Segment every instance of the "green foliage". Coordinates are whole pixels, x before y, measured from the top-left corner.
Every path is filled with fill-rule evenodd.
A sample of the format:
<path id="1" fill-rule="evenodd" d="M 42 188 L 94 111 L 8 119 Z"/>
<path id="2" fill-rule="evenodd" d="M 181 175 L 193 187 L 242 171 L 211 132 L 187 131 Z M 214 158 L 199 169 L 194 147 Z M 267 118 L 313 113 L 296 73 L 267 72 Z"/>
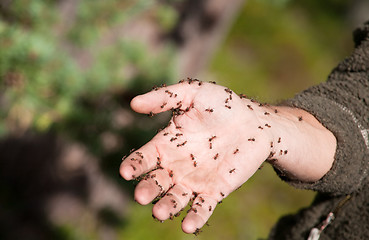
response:
<path id="1" fill-rule="evenodd" d="M 325 80 L 332 69 L 343 57 L 349 53 L 352 46 L 350 42 L 351 36 L 351 31 L 345 23 L 343 11 L 343 1 L 338 5 L 335 0 L 322 2 L 310 1 L 289 1 L 282 5 L 269 4 L 263 0 L 249 0 L 242 10 L 225 43 L 219 50 L 213 61 L 211 70 L 220 83 L 227 85 L 237 91 L 242 91 L 263 101 L 274 101 L 293 96 L 293 94 Z M 346 0 L 346 12 L 348 4 Z"/>
<path id="2" fill-rule="evenodd" d="M 0 74 L 2 81 L 1 87 L 0 134 L 3 135 L 10 132 L 20 132 L 32 129 L 39 131 L 45 131 L 53 127 L 64 129 L 68 129 L 67 118 L 75 118 L 74 114 L 83 112 L 87 116 L 92 117 L 92 110 L 87 108 L 81 103 L 105 94 L 117 95 L 130 90 L 141 91 L 151 85 L 171 81 L 173 74 L 172 62 L 174 53 L 169 46 L 154 55 L 146 45 L 134 39 L 120 39 L 112 43 L 103 44 L 104 36 L 115 28 L 122 27 L 134 18 L 152 11 L 157 12 L 157 16 L 166 28 L 170 27 L 168 22 L 175 17 L 174 11 L 168 6 L 163 6 L 152 1 L 133 0 L 129 1 L 79 1 L 75 14 L 69 11 L 67 17 L 60 15 L 58 11 L 60 7 L 56 1 L 19 1 L 15 0 L 3 10 L 0 25 Z M 106 116 L 110 112 L 103 111 L 99 113 Z M 109 122 L 106 118 L 106 127 L 109 128 Z M 68 24 L 62 25 L 64 20 L 68 20 Z M 154 11 L 157 7 L 161 11 Z"/>

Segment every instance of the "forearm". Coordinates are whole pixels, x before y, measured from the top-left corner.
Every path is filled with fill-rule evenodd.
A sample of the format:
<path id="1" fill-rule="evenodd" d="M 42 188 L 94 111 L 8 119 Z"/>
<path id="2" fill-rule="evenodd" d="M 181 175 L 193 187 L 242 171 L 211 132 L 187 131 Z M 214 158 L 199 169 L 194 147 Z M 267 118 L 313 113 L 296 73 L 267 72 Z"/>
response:
<path id="1" fill-rule="evenodd" d="M 301 109 L 295 108 L 277 106 L 279 107 L 272 107 L 271 116 L 273 120 L 273 124 L 271 130 L 273 137 L 271 144 L 271 153 L 268 160 L 271 164 L 285 174 L 290 178 L 305 182 L 315 182 L 324 176 L 330 169 L 333 163 L 336 147 L 336 137 L 313 116 L 309 113 Z"/>

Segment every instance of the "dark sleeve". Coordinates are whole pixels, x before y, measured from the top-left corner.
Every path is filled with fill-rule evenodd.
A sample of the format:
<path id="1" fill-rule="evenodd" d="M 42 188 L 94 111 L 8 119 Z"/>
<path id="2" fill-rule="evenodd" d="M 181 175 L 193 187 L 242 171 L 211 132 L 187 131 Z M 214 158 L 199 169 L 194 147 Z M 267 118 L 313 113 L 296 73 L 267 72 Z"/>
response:
<path id="1" fill-rule="evenodd" d="M 298 94 L 292 99 L 286 101 L 287 105 L 303 109 L 315 116 L 322 124 L 334 134 L 337 140 L 337 145 L 334 162 L 329 172 L 317 182 L 311 183 L 305 183 L 294 181 L 290 179 L 284 179 L 292 185 L 299 188 L 310 189 L 335 195 L 346 194 L 359 190 L 368 179 L 369 165 L 369 21 L 362 28 L 358 29 L 354 32 L 354 36 L 355 48 L 352 55 L 342 61 L 330 74 L 327 81 L 319 85 L 310 88 Z M 278 174 L 283 178 L 283 173 Z"/>

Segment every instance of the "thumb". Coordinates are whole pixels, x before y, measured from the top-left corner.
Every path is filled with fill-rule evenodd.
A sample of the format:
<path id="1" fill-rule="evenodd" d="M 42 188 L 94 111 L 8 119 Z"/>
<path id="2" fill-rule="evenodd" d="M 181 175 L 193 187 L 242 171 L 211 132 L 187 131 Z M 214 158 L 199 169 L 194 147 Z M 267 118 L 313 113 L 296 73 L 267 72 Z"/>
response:
<path id="1" fill-rule="evenodd" d="M 192 80 L 183 82 L 173 85 L 167 87 L 155 88 L 151 91 L 145 94 L 136 96 L 137 97 L 133 98 L 130 104 L 132 109 L 139 113 L 151 114 L 149 113 L 155 114 L 177 108 L 184 110 L 191 106 L 196 92 L 203 85 L 202 82 Z"/>

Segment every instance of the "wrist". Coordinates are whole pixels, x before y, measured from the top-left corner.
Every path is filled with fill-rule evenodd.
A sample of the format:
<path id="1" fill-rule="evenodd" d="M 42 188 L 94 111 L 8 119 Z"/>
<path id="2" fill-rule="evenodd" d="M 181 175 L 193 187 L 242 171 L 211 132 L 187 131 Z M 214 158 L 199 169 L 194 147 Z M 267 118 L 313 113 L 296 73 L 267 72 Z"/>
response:
<path id="1" fill-rule="evenodd" d="M 336 139 L 332 133 L 327 129 L 313 116 L 309 113 L 301 109 L 288 107 L 266 107 L 270 113 L 269 117 L 272 138 L 270 142 L 270 154 L 267 160 L 290 178 L 308 182 L 313 182 L 318 180 L 326 174 L 330 169 L 333 163 L 336 146 Z"/>

